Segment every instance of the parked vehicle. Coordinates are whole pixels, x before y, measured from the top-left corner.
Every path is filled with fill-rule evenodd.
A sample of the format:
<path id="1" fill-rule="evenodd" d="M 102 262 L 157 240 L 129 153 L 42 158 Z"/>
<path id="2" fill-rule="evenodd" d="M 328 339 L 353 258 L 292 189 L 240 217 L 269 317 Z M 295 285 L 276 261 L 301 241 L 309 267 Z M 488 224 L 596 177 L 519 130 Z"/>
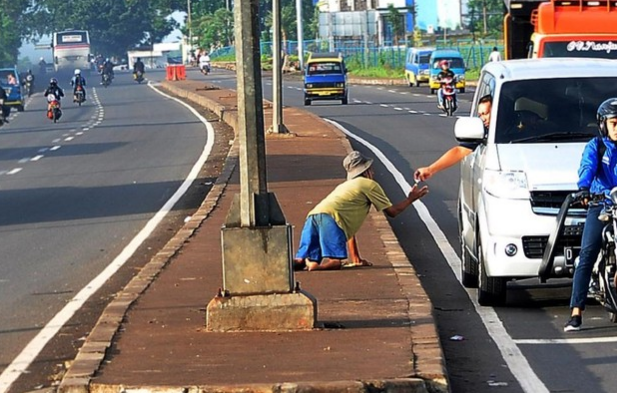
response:
<path id="1" fill-rule="evenodd" d="M 24 111 L 25 100 L 22 93 L 22 85 L 17 67 L 10 67 L 6 68 L 0 68 L 0 87 L 6 90 L 7 98 L 3 104 L 9 108 L 15 108 L 20 112 Z"/>
<path id="2" fill-rule="evenodd" d="M 477 295 L 479 304 L 487 306 L 502 305 L 506 302 L 507 282 L 511 280 L 537 277 L 549 236 L 554 229 L 556 217 L 561 205 L 568 194 L 577 190 L 578 169 L 585 144 L 597 134 L 596 111 L 601 102 L 614 95 L 614 87 L 617 82 L 617 68 L 612 60 L 600 59 L 529 59 L 487 63 L 482 70 L 472 106 L 471 117 L 458 119 L 455 125 L 456 139 L 481 143 L 476 149 L 462 161 L 458 208 L 457 206 L 461 247 L 461 280 L 465 287 L 478 287 Z M 574 259 L 570 250 L 579 245 L 586 211 L 574 209 L 568 213 L 567 221 L 569 235 L 559 241 L 554 263 L 546 279 L 572 277 Z M 482 96 L 494 96 L 488 130 L 477 116 L 477 104 Z"/>
<path id="3" fill-rule="evenodd" d="M 430 72 L 429 87 L 432 95 L 440 88 L 440 83 L 437 77 L 441 70 L 439 63 L 444 60 L 448 61 L 449 67 L 458 77 L 456 88 L 462 93 L 464 93 L 466 84 L 465 79 L 465 63 L 461 53 L 455 50 L 443 49 L 439 49 L 432 52 L 430 59 Z"/>
<path id="4" fill-rule="evenodd" d="M 457 105 L 456 90 L 455 86 L 457 81 L 457 75 L 453 78 L 448 77 L 441 80 L 441 86 L 443 98 L 442 109 L 446 114 L 448 116 L 452 116 L 457 109 Z"/>
<path id="5" fill-rule="evenodd" d="M 54 94 L 48 94 L 47 99 L 49 104 L 47 114 L 47 118 L 51 120 L 55 123 L 59 120 L 62 115 L 62 110 L 61 112 L 60 104 L 58 100 Z"/>
<path id="6" fill-rule="evenodd" d="M 422 83 L 428 83 L 430 75 L 430 57 L 435 48 L 429 47 L 416 47 L 408 49 L 406 57 L 405 74 L 405 78 L 408 82 L 409 86 L 414 86 L 418 87 Z"/>
<path id="7" fill-rule="evenodd" d="M 306 64 L 304 76 L 304 105 L 311 105 L 312 101 L 319 100 L 341 100 L 342 105 L 348 105 L 347 71 L 344 60 L 342 55 L 337 53 L 312 53 Z"/>

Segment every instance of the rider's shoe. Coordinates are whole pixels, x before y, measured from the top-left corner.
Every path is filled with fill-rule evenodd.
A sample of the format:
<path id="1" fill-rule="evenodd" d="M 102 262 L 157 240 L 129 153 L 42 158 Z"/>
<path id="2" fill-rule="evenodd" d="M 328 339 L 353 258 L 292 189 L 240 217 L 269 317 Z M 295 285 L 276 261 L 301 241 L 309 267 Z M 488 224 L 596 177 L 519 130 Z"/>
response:
<path id="1" fill-rule="evenodd" d="M 569 320 L 564 327 L 564 332 L 577 331 L 581 330 L 582 322 L 582 317 L 581 315 L 577 315 L 575 316 L 571 316 Z"/>

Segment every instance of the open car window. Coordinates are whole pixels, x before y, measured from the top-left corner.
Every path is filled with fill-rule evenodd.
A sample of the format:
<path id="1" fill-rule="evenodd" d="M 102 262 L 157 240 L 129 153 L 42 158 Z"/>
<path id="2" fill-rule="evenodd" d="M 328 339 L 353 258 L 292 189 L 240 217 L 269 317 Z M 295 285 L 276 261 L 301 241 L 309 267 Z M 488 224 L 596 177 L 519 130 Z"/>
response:
<path id="1" fill-rule="evenodd" d="M 614 87 L 617 82 L 617 78 L 599 77 L 595 78 L 566 78 L 540 79 L 508 82 L 504 84 L 501 92 L 497 114 L 496 125 L 495 143 L 544 143 L 556 141 L 563 142 L 585 142 L 598 134 L 596 119 L 596 112 L 599 105 L 605 100 L 615 95 Z"/>

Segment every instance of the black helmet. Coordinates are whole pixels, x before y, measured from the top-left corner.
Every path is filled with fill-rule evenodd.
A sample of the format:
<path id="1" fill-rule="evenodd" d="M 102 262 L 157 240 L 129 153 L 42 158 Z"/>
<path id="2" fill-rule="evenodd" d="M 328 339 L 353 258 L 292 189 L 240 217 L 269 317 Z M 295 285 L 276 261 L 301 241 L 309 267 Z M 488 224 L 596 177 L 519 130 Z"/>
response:
<path id="1" fill-rule="evenodd" d="M 607 136 L 608 131 L 606 125 L 606 120 L 608 119 L 617 117 L 617 97 L 616 97 L 605 100 L 598 108 L 596 117 L 599 129 L 602 136 Z"/>
<path id="2" fill-rule="evenodd" d="M 56 78 L 51 78 L 50 80 L 50 84 L 53 85 L 57 85 L 57 81 Z"/>

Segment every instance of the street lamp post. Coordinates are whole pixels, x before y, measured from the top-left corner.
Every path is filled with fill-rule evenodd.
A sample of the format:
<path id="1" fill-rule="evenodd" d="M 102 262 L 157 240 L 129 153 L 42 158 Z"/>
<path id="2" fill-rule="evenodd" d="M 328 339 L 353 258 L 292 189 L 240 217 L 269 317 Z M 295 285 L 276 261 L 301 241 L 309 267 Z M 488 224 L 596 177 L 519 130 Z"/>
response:
<path id="1" fill-rule="evenodd" d="M 188 57 L 190 63 L 192 48 L 193 50 L 192 29 L 192 24 L 191 13 L 192 15 L 191 6 L 191 0 L 187 0 L 187 12 L 188 34 Z"/>

